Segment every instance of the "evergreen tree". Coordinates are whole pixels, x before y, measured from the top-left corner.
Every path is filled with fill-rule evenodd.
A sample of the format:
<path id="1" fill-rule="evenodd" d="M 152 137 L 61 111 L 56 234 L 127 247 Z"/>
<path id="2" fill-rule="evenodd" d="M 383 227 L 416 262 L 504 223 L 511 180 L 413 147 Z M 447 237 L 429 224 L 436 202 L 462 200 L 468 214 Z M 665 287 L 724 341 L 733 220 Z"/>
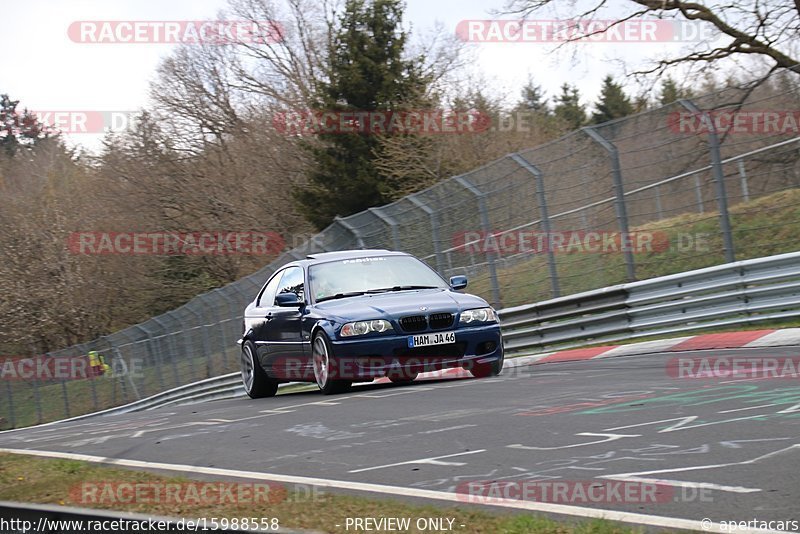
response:
<path id="1" fill-rule="evenodd" d="M 662 85 L 659 97 L 659 101 L 661 105 L 667 105 L 675 102 L 680 99 L 685 98 L 689 95 L 687 92 L 680 88 L 672 77 L 667 77 Z"/>
<path id="2" fill-rule="evenodd" d="M 634 110 L 631 101 L 625 94 L 621 85 L 614 82 L 612 76 L 608 75 L 603 79 L 603 86 L 601 90 L 600 100 L 596 106 L 596 110 L 592 116 L 592 124 L 598 124 L 630 115 L 632 114 Z"/>
<path id="3" fill-rule="evenodd" d="M 529 77 L 528 83 L 523 87 L 521 94 L 521 99 L 516 108 L 546 114 L 550 113 L 549 112 L 547 101 L 544 97 L 544 93 L 540 85 L 535 85 Z"/>
<path id="4" fill-rule="evenodd" d="M 327 79 L 317 85 L 317 105 L 321 110 L 348 111 L 384 111 L 394 113 L 402 112 L 413 104 L 419 106 L 429 81 L 422 73 L 422 58 L 403 59 L 408 36 L 401 28 L 403 9 L 401 0 L 347 0 L 329 52 L 330 68 Z M 352 133 L 324 133 L 319 135 L 319 143 L 307 143 L 314 162 L 308 186 L 296 194 L 296 199 L 305 217 L 320 230 L 333 221 L 335 216 L 346 216 L 393 200 L 391 192 L 398 189 L 387 183 L 387 178 L 379 173 L 373 163 L 381 154 L 382 146 L 378 137 L 368 129 Z"/>
<path id="5" fill-rule="evenodd" d="M 586 122 L 586 116 L 585 107 L 580 102 L 580 95 L 577 87 L 564 83 L 561 88 L 562 90 L 561 94 L 557 97 L 554 109 L 554 114 L 568 129 L 573 130 L 582 127 Z"/>
<path id="6" fill-rule="evenodd" d="M 33 145 L 40 140 L 49 137 L 51 133 L 48 127 L 40 122 L 35 115 L 26 109 L 21 113 L 16 111 L 19 101 L 11 100 L 7 94 L 1 94 L 0 99 L 0 146 L 9 156 L 13 156 L 20 147 Z"/>

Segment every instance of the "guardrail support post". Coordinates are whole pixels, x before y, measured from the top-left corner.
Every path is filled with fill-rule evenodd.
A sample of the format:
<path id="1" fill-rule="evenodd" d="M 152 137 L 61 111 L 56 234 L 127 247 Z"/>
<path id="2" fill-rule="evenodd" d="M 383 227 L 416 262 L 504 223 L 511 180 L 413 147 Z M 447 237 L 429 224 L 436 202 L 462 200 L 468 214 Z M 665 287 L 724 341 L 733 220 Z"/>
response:
<path id="1" fill-rule="evenodd" d="M 443 262 L 439 232 L 439 226 L 435 211 L 431 207 L 424 203 L 414 194 L 407 197 L 410 202 L 423 211 L 428 214 L 431 225 L 432 239 L 436 260 L 437 270 L 440 274 L 444 274 L 444 266 Z"/>
<path id="2" fill-rule="evenodd" d="M 618 223 L 623 239 L 629 239 L 628 219 L 624 194 L 624 188 L 618 152 L 616 146 L 598 133 L 593 127 L 583 127 L 582 130 L 594 141 L 607 151 L 611 161 L 613 185 L 615 197 L 615 206 Z M 627 246 L 628 250 L 623 250 L 626 267 L 626 273 L 628 281 L 635 281 L 636 279 L 633 253 Z"/>
<path id="3" fill-rule="evenodd" d="M 372 207 L 367 210 L 391 228 L 393 246 L 395 250 L 401 250 L 401 247 L 398 229 L 398 223 L 394 218 L 386 214 L 379 207 Z"/>
<path id="4" fill-rule="evenodd" d="M 364 242 L 359 232 L 350 224 L 342 218 L 337 216 L 333 221 L 341 226 L 347 231 L 353 235 L 356 240 L 356 246 L 361 249 L 365 249 L 366 247 Z"/>
<path id="5" fill-rule="evenodd" d="M 536 183 L 536 192 L 542 228 L 546 236 L 548 265 L 549 273 L 551 282 L 552 294 L 554 298 L 560 296 L 560 290 L 557 271 L 554 251 L 550 245 L 551 226 L 547 207 L 543 172 L 536 166 L 525 159 L 522 155 L 515 153 L 509 157 L 535 177 Z"/>
<path id="6" fill-rule="evenodd" d="M 687 99 L 682 99 L 677 102 L 690 112 L 699 116 L 704 125 L 708 130 L 708 140 L 712 172 L 716 187 L 718 209 L 720 213 L 720 222 L 723 240 L 725 259 L 727 263 L 735 262 L 735 253 L 727 201 L 727 196 L 721 159 L 719 138 L 713 121 L 707 111 L 702 111 L 691 101 Z"/>
<path id="7" fill-rule="evenodd" d="M 487 236 L 491 233 L 491 229 L 489 219 L 485 198 L 486 194 L 462 176 L 457 176 L 453 179 L 470 192 L 477 197 L 483 233 Z M 493 302 L 491 304 L 495 307 L 501 307 L 501 297 L 499 287 L 498 276 L 496 271 L 495 254 L 493 251 L 487 250 L 486 254 L 489 271 Z"/>

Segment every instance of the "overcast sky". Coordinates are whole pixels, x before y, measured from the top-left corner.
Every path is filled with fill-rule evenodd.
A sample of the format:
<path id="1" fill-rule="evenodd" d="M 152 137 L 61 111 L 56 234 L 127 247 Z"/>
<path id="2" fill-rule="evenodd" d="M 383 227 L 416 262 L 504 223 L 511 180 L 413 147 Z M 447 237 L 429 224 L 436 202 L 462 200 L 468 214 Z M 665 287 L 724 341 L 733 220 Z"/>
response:
<path id="1" fill-rule="evenodd" d="M 135 110 L 147 104 L 147 89 L 160 59 L 168 55 L 175 45 L 163 44 L 89 44 L 73 42 L 66 32 L 72 22 L 84 20 L 107 21 L 132 20 L 212 20 L 227 4 L 227 0 L 21 0 L 4 4 L 3 12 L 5 21 L 0 37 L 0 92 L 20 100 L 22 106 L 35 110 L 85 110 L 114 111 Z M 623 58 L 630 69 L 666 50 L 677 50 L 684 45 L 667 43 L 586 43 L 573 46 L 570 53 L 553 51 L 555 45 L 539 43 L 506 43 L 474 43 L 478 60 L 475 66 L 492 85 L 492 89 L 515 97 L 530 74 L 551 99 L 563 82 L 576 83 L 587 103 L 597 95 L 603 77 L 608 73 L 622 75 L 622 70 L 611 58 Z M 504 0 L 407 0 L 406 20 L 415 32 L 429 31 L 438 20 L 448 31 L 455 32 L 460 20 L 497 18 L 490 11 L 502 8 Z M 76 134 L 69 136 L 69 141 L 93 149 L 99 146 L 99 135 Z M 617 6 L 600 17 L 611 18 L 625 4 L 623 0 L 617 0 Z M 563 11 L 539 18 L 567 18 L 577 12 Z M 570 2 L 563 2 L 565 10 Z"/>

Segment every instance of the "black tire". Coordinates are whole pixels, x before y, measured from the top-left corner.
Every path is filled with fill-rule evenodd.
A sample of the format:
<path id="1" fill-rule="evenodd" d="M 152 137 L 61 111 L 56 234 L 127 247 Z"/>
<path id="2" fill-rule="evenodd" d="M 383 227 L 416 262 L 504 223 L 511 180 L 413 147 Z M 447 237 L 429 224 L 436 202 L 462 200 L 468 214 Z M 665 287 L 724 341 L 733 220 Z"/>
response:
<path id="1" fill-rule="evenodd" d="M 405 371 L 401 370 L 401 371 L 392 372 L 387 375 L 391 382 L 397 384 L 407 384 L 412 382 L 418 377 L 419 373 L 415 372 Z"/>
<path id="2" fill-rule="evenodd" d="M 243 343 L 241 357 L 240 361 L 242 380 L 246 392 L 252 399 L 271 397 L 277 393 L 279 382 L 267 376 L 261 365 L 257 362 L 255 346 L 251 341 L 248 340 Z"/>
<path id="3" fill-rule="evenodd" d="M 499 375 L 503 369 L 504 361 L 504 356 L 501 352 L 500 358 L 493 362 L 485 364 L 474 364 L 469 370 L 473 377 L 478 378 L 485 378 Z"/>
<path id="4" fill-rule="evenodd" d="M 334 375 L 336 368 L 331 346 L 326 334 L 320 330 L 314 336 L 312 344 L 312 360 L 315 380 L 322 393 L 326 395 L 341 393 L 349 390 L 352 384 L 350 380 L 335 379 L 331 377 L 332 363 Z"/>

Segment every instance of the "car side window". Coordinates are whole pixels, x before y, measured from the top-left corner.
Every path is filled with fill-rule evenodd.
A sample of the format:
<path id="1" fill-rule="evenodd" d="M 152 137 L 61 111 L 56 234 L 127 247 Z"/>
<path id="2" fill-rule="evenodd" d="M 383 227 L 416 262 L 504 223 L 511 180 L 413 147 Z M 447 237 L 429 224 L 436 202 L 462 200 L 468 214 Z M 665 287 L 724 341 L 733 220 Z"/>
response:
<path id="1" fill-rule="evenodd" d="M 285 271 L 280 271 L 271 278 L 260 295 L 257 304 L 259 306 L 271 306 L 275 299 L 276 292 Z"/>
<path id="2" fill-rule="evenodd" d="M 291 267 L 286 270 L 281 279 L 278 290 L 276 294 L 289 293 L 293 293 L 297 295 L 300 301 L 304 301 L 304 280 L 303 269 L 299 267 Z"/>

